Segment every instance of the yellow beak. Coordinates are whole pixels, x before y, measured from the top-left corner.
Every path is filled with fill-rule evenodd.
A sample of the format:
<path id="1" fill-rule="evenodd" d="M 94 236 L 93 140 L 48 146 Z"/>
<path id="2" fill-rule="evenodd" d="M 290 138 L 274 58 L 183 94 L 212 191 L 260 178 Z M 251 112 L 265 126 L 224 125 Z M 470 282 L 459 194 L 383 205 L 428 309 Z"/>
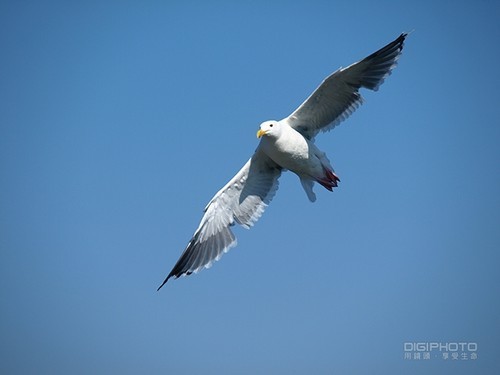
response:
<path id="1" fill-rule="evenodd" d="M 261 129 L 259 129 L 256 135 L 257 135 L 257 138 L 259 138 L 266 134 L 266 132 Z"/>

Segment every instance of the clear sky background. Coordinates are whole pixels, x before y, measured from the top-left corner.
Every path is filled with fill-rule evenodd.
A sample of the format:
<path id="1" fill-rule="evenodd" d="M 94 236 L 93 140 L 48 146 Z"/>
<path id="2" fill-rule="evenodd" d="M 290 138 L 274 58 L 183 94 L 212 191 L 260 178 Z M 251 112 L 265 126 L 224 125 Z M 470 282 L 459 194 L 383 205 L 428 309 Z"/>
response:
<path id="1" fill-rule="evenodd" d="M 4 374 L 221 374 L 480 374 L 500 372 L 500 114 L 499 106 L 500 6 L 497 1 L 306 1 L 212 2 L 152 1 L 56 2 L 2 1 L 0 7 L 0 372 Z M 155 291 L 179 257 L 198 224 L 207 201 L 238 171 L 259 143 L 254 134 L 263 120 L 284 118 L 302 102 L 328 74 L 369 54 L 411 29 L 400 64 L 377 93 L 363 92 L 366 103 L 341 126 L 316 138 L 320 148 L 326 151 L 342 182 L 332 194 L 317 185 L 318 200 L 311 205 L 293 173 L 283 174 L 277 196 L 251 231 L 234 228 L 240 243 L 209 270 L 170 282 L 159 292 Z M 477 342 L 477 360 L 443 360 L 436 351 L 430 360 L 404 360 L 404 342 Z"/>

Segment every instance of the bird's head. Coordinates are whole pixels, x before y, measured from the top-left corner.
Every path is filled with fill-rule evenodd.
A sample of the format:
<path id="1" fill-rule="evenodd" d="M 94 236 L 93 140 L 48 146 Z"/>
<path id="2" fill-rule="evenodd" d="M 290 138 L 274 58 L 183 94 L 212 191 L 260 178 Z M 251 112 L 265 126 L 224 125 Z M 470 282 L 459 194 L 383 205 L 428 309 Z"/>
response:
<path id="1" fill-rule="evenodd" d="M 278 137 L 281 131 L 281 127 L 279 122 L 278 121 L 270 120 L 271 121 L 266 121 L 261 124 L 259 129 L 257 133 L 257 137 L 260 138 L 263 136 Z"/>

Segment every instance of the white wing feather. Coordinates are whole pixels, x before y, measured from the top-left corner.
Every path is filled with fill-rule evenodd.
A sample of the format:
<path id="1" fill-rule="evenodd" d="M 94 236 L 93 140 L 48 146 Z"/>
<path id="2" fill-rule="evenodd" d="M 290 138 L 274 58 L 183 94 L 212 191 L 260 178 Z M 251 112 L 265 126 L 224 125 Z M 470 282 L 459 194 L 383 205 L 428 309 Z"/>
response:
<path id="1" fill-rule="evenodd" d="M 214 196 L 204 209 L 204 214 L 198 228 L 179 259 L 159 289 L 172 277 L 177 278 L 181 276 L 197 272 L 204 268 L 209 268 L 213 262 L 219 260 L 223 254 L 236 245 L 236 238 L 230 228 L 235 222 L 249 229 L 260 217 L 278 189 L 278 179 L 281 173 L 281 168 L 262 152 L 258 148 L 254 155 L 232 179 L 220 190 Z"/>
<path id="2" fill-rule="evenodd" d="M 339 69 L 324 80 L 321 84 L 290 116 L 283 120 L 306 137 L 312 140 L 319 131 L 326 131 L 330 130 L 348 117 L 363 103 L 363 99 L 359 93 L 361 87 L 376 91 L 395 67 L 403 48 L 404 41 L 407 35 L 403 33 L 394 41 L 364 59 L 345 68 Z"/>

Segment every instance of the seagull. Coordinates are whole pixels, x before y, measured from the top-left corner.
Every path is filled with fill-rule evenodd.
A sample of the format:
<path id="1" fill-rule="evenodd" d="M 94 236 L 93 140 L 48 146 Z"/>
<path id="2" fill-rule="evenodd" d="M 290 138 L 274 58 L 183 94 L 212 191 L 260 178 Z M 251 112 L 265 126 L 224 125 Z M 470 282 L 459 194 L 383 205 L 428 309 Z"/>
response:
<path id="1" fill-rule="evenodd" d="M 198 227 L 186 248 L 171 271 L 157 290 L 161 288 L 171 278 L 176 278 L 198 272 L 204 268 L 208 268 L 232 247 L 236 246 L 237 241 L 231 229 L 236 223 L 248 229 L 255 224 L 271 201 L 278 188 L 278 179 L 283 171 L 289 170 L 298 176 L 308 198 L 312 203 L 317 199 L 313 190 L 314 183 L 318 183 L 329 191 L 338 186 L 339 179 L 325 153 L 314 144 L 317 133 L 329 131 L 351 115 L 364 102 L 359 92 L 360 87 L 376 91 L 395 67 L 402 52 L 407 33 L 402 33 L 398 38 L 367 57 L 345 68 L 341 68 L 329 75 L 309 97 L 289 116 L 279 121 L 271 120 L 262 123 L 257 133 L 260 142 L 253 155 L 233 178 L 215 194 L 204 209 L 204 214 Z"/>

